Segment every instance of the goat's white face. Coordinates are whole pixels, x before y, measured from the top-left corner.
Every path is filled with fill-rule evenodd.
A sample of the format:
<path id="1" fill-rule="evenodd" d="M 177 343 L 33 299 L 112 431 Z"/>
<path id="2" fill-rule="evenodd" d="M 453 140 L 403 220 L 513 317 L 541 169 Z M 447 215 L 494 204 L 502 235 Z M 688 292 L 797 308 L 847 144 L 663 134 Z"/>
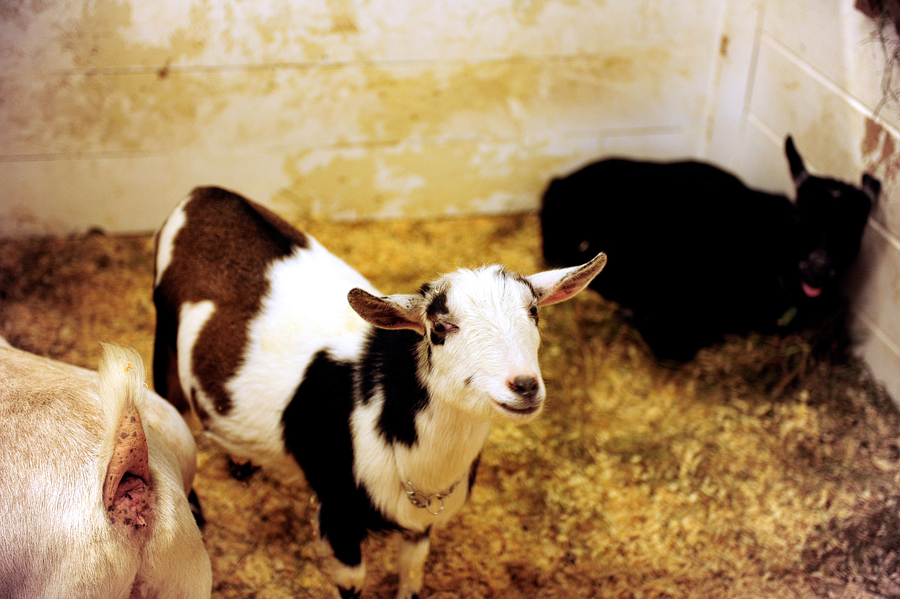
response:
<path id="1" fill-rule="evenodd" d="M 538 327 L 538 307 L 565 300 L 582 290 L 602 269 L 606 262 L 605 254 L 601 254 L 585 265 L 539 273 L 526 277 L 510 273 L 497 266 L 471 270 L 460 270 L 423 286 L 419 293 L 378 298 L 360 289 L 353 289 L 347 298 L 354 310 L 370 323 L 383 328 L 406 328 L 415 330 L 426 338 L 421 346 L 420 372 L 432 396 L 485 420 L 510 419 L 522 422 L 530 420 L 540 412 L 546 394 L 538 363 L 539 334 Z"/>
<path id="2" fill-rule="evenodd" d="M 462 270 L 443 277 L 429 286 L 424 295 L 425 317 L 425 382 L 434 395 L 482 419 L 505 418 L 526 421 L 537 415 L 542 407 L 545 393 L 538 363 L 539 334 L 537 325 L 539 300 L 527 279 L 513 275 L 496 266 L 477 270 Z"/>

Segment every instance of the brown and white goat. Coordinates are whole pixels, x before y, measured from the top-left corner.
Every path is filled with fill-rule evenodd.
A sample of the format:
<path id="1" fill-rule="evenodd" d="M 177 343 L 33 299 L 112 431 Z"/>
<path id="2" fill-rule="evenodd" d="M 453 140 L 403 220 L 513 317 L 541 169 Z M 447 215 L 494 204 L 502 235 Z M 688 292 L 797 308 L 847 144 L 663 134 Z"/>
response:
<path id="1" fill-rule="evenodd" d="M 309 236 L 297 231 L 271 212 L 231 192 L 216 188 L 198 188 L 174 210 L 158 234 L 154 299 L 157 310 L 154 380 L 158 390 L 177 406 L 195 411 L 207 432 L 233 456 L 296 475 L 303 474 L 319 498 L 318 531 L 331 555 L 331 573 L 343 597 L 359 596 L 365 573 L 360 544 L 371 530 L 390 530 L 402 532 L 399 599 L 419 595 L 431 528 L 445 524 L 465 504 L 491 421 L 529 422 L 541 409 L 546 394 L 538 363 L 538 307 L 564 300 L 583 289 L 606 264 L 602 254 L 584 265 L 523 277 L 496 266 L 454 272 L 422 286 L 416 294 L 381 296 L 367 280 Z"/>
<path id="2" fill-rule="evenodd" d="M 4 599 L 63 598 L 95 599 L 160 597 L 186 599 L 211 597 L 211 564 L 187 499 L 195 470 L 196 451 L 191 433 L 175 409 L 144 386 L 142 361 L 135 351 L 106 345 L 100 374 L 14 349 L 0 338 L 0 594 Z"/>

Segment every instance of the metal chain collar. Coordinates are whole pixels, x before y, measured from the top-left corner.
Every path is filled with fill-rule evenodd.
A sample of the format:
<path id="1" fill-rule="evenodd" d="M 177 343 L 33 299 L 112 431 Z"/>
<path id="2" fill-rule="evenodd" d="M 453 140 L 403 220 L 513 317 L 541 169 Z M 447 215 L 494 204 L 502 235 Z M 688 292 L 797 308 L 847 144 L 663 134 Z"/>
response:
<path id="1" fill-rule="evenodd" d="M 424 509 L 430 514 L 434 516 L 441 514 L 445 507 L 444 499 L 451 494 L 456 487 L 458 483 L 454 483 L 445 493 L 438 493 L 427 495 L 418 490 L 410 480 L 403 483 L 404 489 L 412 505 Z"/>

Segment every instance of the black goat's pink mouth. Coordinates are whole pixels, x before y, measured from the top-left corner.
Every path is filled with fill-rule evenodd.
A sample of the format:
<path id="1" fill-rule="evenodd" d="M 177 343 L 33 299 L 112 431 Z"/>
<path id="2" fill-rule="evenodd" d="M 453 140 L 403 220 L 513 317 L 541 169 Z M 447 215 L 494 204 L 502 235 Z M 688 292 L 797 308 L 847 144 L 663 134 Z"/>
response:
<path id="1" fill-rule="evenodd" d="M 805 295 L 810 298 L 815 298 L 822 294 L 822 289 L 818 287 L 814 287 L 810 285 L 805 282 L 801 282 L 801 287 Z"/>

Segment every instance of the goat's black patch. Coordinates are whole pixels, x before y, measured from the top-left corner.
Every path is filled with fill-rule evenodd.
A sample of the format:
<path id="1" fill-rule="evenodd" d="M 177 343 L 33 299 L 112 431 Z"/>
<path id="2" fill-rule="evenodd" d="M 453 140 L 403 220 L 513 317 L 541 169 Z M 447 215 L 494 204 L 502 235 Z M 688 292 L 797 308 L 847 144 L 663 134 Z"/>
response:
<path id="1" fill-rule="evenodd" d="M 340 562 L 351 566 L 361 563 L 360 544 L 370 530 L 396 529 L 397 525 L 389 521 L 373 506 L 365 489 L 357 485 L 353 475 L 354 454 L 350 426 L 350 417 L 353 407 L 353 364 L 334 360 L 324 351 L 320 351 L 308 366 L 303 379 L 282 416 L 283 434 L 286 448 L 294 456 L 320 501 L 320 532 L 329 542 Z"/>
<path id="2" fill-rule="evenodd" d="M 501 269 L 498 273 L 521 284 L 527 288 L 536 299 L 537 295 L 533 285 L 529 279 L 521 274 L 508 271 L 505 269 Z"/>
<path id="3" fill-rule="evenodd" d="M 430 341 L 432 345 L 443 345 L 446 338 L 446 334 L 442 334 L 432 329 L 429 336 Z"/>
<path id="4" fill-rule="evenodd" d="M 426 310 L 426 314 L 429 318 L 433 319 L 439 315 L 448 314 L 449 310 L 447 306 L 447 295 L 446 291 L 441 291 L 432 298 Z"/>
<path id="5" fill-rule="evenodd" d="M 429 335 L 429 339 L 432 345 L 443 345 L 447 334 L 443 324 L 438 321 L 439 316 L 449 314 L 449 309 L 447 305 L 447 292 L 444 290 L 435 294 L 431 299 L 426 309 L 426 314 L 429 320 L 433 323 Z M 430 365 L 430 354 L 429 356 L 429 367 Z"/>
<path id="6" fill-rule="evenodd" d="M 479 467 L 481 458 L 481 453 L 479 453 L 475 460 L 471 465 L 468 479 L 468 491 L 470 495 L 472 490 L 475 483 L 477 471 Z"/>
<path id="7" fill-rule="evenodd" d="M 495 273 L 495 276 L 505 281 L 503 282 L 511 281 L 520 284 L 526 288 L 530 293 L 535 302 L 538 300 L 538 295 L 531 281 L 526 277 L 518 273 L 512 272 L 500 267 Z M 537 326 L 539 318 L 536 304 L 532 304 L 529 308 L 529 315 Z"/>
<path id="8" fill-rule="evenodd" d="M 415 332 L 407 330 L 389 330 L 374 328 L 370 335 L 360 367 L 360 386 L 363 402 L 368 402 L 379 389 L 383 393 L 384 403 L 377 427 L 388 443 L 399 442 L 411 447 L 416 441 L 415 416 L 429 404 L 429 394 L 417 376 L 417 347 L 422 338 Z"/>

